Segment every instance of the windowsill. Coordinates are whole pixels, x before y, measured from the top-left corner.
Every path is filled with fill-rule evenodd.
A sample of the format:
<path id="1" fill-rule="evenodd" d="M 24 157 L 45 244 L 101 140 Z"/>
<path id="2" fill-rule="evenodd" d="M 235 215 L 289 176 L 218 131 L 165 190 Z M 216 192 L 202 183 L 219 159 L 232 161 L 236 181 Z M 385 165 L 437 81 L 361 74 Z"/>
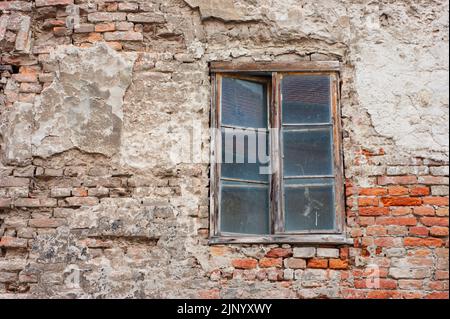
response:
<path id="1" fill-rule="evenodd" d="M 297 244 L 321 244 L 344 245 L 353 244 L 353 239 L 349 238 L 344 235 L 326 234 L 309 234 L 307 235 L 272 235 L 250 236 L 240 236 L 242 237 L 234 236 L 214 236 L 209 239 L 209 245 L 224 244 Z"/>

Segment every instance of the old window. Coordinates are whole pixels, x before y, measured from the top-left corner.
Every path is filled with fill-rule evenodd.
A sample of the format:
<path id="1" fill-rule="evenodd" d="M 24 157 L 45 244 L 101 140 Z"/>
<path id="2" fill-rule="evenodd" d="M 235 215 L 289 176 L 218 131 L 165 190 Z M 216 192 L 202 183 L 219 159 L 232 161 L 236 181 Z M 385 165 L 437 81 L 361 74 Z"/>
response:
<path id="1" fill-rule="evenodd" d="M 303 242 L 308 243 L 342 243 L 346 241 L 344 233 L 343 180 L 340 146 L 340 117 L 338 96 L 339 62 L 308 62 L 294 64 L 258 63 L 253 64 L 211 63 L 211 73 L 213 87 L 211 121 L 212 126 L 211 207 L 211 243 Z"/>

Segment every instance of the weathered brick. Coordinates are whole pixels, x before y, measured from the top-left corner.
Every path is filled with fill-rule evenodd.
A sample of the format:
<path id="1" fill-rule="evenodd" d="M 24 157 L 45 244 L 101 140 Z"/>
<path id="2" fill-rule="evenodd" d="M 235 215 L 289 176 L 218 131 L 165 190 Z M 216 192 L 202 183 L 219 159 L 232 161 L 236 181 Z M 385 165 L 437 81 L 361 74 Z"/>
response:
<path id="1" fill-rule="evenodd" d="M 413 208 L 413 212 L 415 215 L 422 216 L 433 216 L 435 215 L 435 211 L 433 207 L 425 206 L 421 206 L 419 207 L 415 207 Z"/>
<path id="2" fill-rule="evenodd" d="M 432 197 L 424 197 L 423 199 L 423 203 L 426 205 L 445 206 L 449 206 L 449 197 L 440 197 L 434 196 Z"/>
<path id="3" fill-rule="evenodd" d="M 256 268 L 256 267 L 258 263 L 256 259 L 250 258 L 240 258 L 238 259 L 233 259 L 232 262 L 232 266 L 238 269 L 251 269 Z"/>
<path id="4" fill-rule="evenodd" d="M 358 193 L 360 194 L 358 195 L 369 196 L 375 196 L 386 195 L 388 192 L 388 190 L 384 188 L 360 188 Z"/>
<path id="5" fill-rule="evenodd" d="M 142 33 L 138 32 L 128 31 L 116 31 L 114 32 L 106 32 L 104 35 L 106 41 L 142 41 L 143 37 Z"/>
<path id="6" fill-rule="evenodd" d="M 421 186 L 415 186 L 417 187 L 412 187 L 410 190 L 410 195 L 413 196 L 426 196 L 430 194 L 430 189 L 429 187 Z"/>
<path id="7" fill-rule="evenodd" d="M 405 195 L 409 194 L 409 189 L 407 187 L 401 186 L 390 186 L 389 188 L 388 186 L 388 191 L 389 195 Z"/>
<path id="8" fill-rule="evenodd" d="M 433 185 L 448 185 L 449 183 L 449 179 L 448 177 L 438 176 L 420 176 L 418 181 L 420 184 Z"/>
<path id="9" fill-rule="evenodd" d="M 327 259 L 313 258 L 308 260 L 307 265 L 308 268 L 327 268 L 328 266 L 328 261 Z"/>
<path id="10" fill-rule="evenodd" d="M 115 31 L 115 23 L 111 22 L 113 23 L 104 23 L 96 24 L 95 27 L 95 32 L 108 32 Z"/>
<path id="11" fill-rule="evenodd" d="M 314 257 L 316 252 L 316 248 L 310 247 L 295 247 L 293 250 L 293 257 L 304 258 L 310 258 Z"/>
<path id="12" fill-rule="evenodd" d="M 0 248 L 4 247 L 5 248 L 26 248 L 27 246 L 27 240 L 25 239 L 13 237 L 4 236 L 0 238 Z"/>
<path id="13" fill-rule="evenodd" d="M 282 258 L 261 258 L 259 261 L 259 266 L 262 268 L 279 267 L 277 268 L 282 267 Z"/>
<path id="14" fill-rule="evenodd" d="M 35 0 L 35 3 L 36 7 L 54 6 L 59 5 L 63 6 L 73 4 L 74 2 L 74 0 Z"/>
<path id="15" fill-rule="evenodd" d="M 448 176 L 449 174 L 449 167 L 448 165 L 446 166 L 434 166 L 430 167 L 430 171 L 431 175 L 438 176 Z"/>
<path id="16" fill-rule="evenodd" d="M 362 207 L 360 208 L 359 209 L 359 215 L 364 216 L 375 216 L 388 215 L 389 213 L 389 208 L 387 207 Z"/>
<path id="17" fill-rule="evenodd" d="M 98 204 L 99 202 L 98 198 L 94 197 L 68 197 L 64 199 L 67 206 L 93 206 Z"/>
<path id="18" fill-rule="evenodd" d="M 348 269 L 349 265 L 348 264 L 348 260 L 336 259 L 330 259 L 329 262 L 329 267 L 332 269 L 340 269 L 338 270 Z"/>
<path id="19" fill-rule="evenodd" d="M 17 187 L 28 186 L 29 184 L 29 179 L 25 178 L 21 178 L 8 176 L 6 177 L 2 177 L 0 180 L 0 187 Z"/>
<path id="20" fill-rule="evenodd" d="M 420 238 L 408 237 L 404 239 L 404 245 L 407 246 L 418 247 L 416 246 L 436 247 L 440 247 L 443 245 L 443 241 L 441 239 L 433 238 Z"/>
<path id="21" fill-rule="evenodd" d="M 293 253 L 291 248 L 273 248 L 267 252 L 265 256 L 269 258 L 277 258 L 281 257 L 283 258 L 287 257 L 292 256 L 292 252 Z"/>
<path id="22" fill-rule="evenodd" d="M 333 258 L 338 258 L 339 256 L 339 249 L 335 248 L 317 248 L 316 251 L 316 253 L 318 257 Z"/>
<path id="23" fill-rule="evenodd" d="M 427 226 L 448 226 L 449 224 L 449 219 L 444 217 L 424 217 L 420 219 L 420 221 L 421 223 Z"/>
<path id="24" fill-rule="evenodd" d="M 415 227 L 410 227 L 409 230 L 409 234 L 415 236 L 421 236 L 426 237 L 429 235 L 429 231 L 428 228 L 421 226 L 417 226 Z"/>
<path id="25" fill-rule="evenodd" d="M 387 185 L 391 184 L 406 185 L 417 184 L 417 177 L 415 176 L 379 176 L 376 182 L 380 185 Z"/>
<path id="26" fill-rule="evenodd" d="M 127 14 L 127 20 L 136 23 L 164 23 L 165 21 L 163 14 L 159 14 L 151 12 L 146 12 L 144 13 L 131 13 Z"/>
<path id="27" fill-rule="evenodd" d="M 83 24 L 79 24 L 75 29 L 74 27 L 74 32 L 77 33 L 87 33 L 94 32 L 94 26 L 93 24 L 85 23 Z"/>
<path id="28" fill-rule="evenodd" d="M 380 225 L 398 225 L 411 226 L 415 226 L 417 223 L 417 219 L 413 217 L 377 217 L 376 219 L 376 223 Z"/>
<path id="29" fill-rule="evenodd" d="M 94 12 L 88 14 L 88 21 L 91 22 L 95 22 L 114 21 L 122 21 L 126 20 L 126 13 L 122 12 Z"/>
<path id="30" fill-rule="evenodd" d="M 448 227 L 434 226 L 430 228 L 430 234 L 431 236 L 440 237 L 445 237 L 449 235 L 449 229 Z"/>
<path id="31" fill-rule="evenodd" d="M 13 201 L 9 198 L 0 198 L 0 208 L 7 208 L 11 206 L 12 202 Z"/>
<path id="32" fill-rule="evenodd" d="M 56 228 L 61 226 L 65 223 L 65 219 L 53 218 L 39 218 L 35 219 L 30 219 L 29 222 L 29 227 L 40 228 Z"/>
<path id="33" fill-rule="evenodd" d="M 138 11 L 139 7 L 137 3 L 129 2 L 120 2 L 118 5 L 118 10 L 120 11 L 124 11 L 129 12 Z"/>
<path id="34" fill-rule="evenodd" d="M 71 196 L 71 189 L 69 188 L 52 188 L 51 191 L 50 195 L 53 197 L 59 198 L 62 197 L 67 197 Z"/>
<path id="35" fill-rule="evenodd" d="M 57 200 L 52 198 L 19 198 L 14 201 L 14 206 L 19 207 L 56 207 L 57 205 Z"/>
<path id="36" fill-rule="evenodd" d="M 422 204 L 422 199 L 413 197 L 383 197 L 381 200 L 384 206 L 418 206 Z"/>
<path id="37" fill-rule="evenodd" d="M 379 199 L 377 198 L 365 197 L 362 197 L 358 198 L 358 206 L 378 206 L 379 204 Z"/>
<path id="38" fill-rule="evenodd" d="M 284 261 L 284 265 L 286 268 L 295 269 L 305 269 L 306 267 L 306 260 L 299 258 L 286 258 Z"/>

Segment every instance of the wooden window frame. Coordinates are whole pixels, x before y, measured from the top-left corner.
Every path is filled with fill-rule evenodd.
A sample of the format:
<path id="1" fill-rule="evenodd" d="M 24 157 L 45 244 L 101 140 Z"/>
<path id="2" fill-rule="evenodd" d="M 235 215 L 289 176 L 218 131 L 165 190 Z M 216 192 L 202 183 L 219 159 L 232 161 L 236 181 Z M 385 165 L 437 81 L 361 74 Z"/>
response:
<path id="1" fill-rule="evenodd" d="M 339 84 L 340 63 L 336 61 L 305 61 L 294 63 L 249 63 L 215 62 L 210 63 L 211 81 L 211 127 L 215 133 L 211 136 L 210 205 L 210 244 L 292 243 L 311 244 L 348 244 L 353 242 L 346 235 L 343 166 Z M 220 196 L 219 192 L 220 176 L 220 164 L 216 159 L 216 154 L 221 154 L 220 131 L 216 128 L 221 127 L 221 78 L 226 77 L 233 77 L 243 79 L 258 76 L 267 78 L 268 108 L 268 123 L 270 128 L 279 128 L 276 132 L 280 132 L 281 124 L 281 82 L 282 76 L 291 74 L 320 75 L 329 75 L 331 79 L 331 101 L 333 141 L 333 158 L 335 190 L 335 230 L 321 231 L 283 232 L 284 224 L 283 191 L 282 187 L 283 179 L 281 175 L 282 169 L 282 159 L 281 155 L 282 141 L 282 134 L 271 134 L 270 147 L 272 171 L 269 181 L 269 193 L 270 235 L 252 235 L 220 232 Z"/>

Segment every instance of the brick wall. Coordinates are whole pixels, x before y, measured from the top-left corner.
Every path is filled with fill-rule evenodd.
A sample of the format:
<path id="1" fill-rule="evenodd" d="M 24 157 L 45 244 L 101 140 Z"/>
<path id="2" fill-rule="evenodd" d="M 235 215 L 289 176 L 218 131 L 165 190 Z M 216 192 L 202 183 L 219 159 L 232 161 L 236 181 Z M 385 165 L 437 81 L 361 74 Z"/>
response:
<path id="1" fill-rule="evenodd" d="M 404 18 L 413 5 L 406 1 L 377 5 L 333 3 L 304 4 L 300 1 L 273 4 L 263 0 L 254 5 L 241 1 L 222 1 L 213 9 L 202 1 L 37 0 L 33 1 L 0 1 L 0 242 L 0 297 L 50 297 L 221 298 L 225 297 L 322 298 L 448 298 L 448 184 L 448 79 L 439 72 L 448 70 L 448 4 L 423 2 L 415 7 L 420 16 Z M 209 61 L 258 61 L 340 60 L 343 66 L 341 99 L 346 183 L 346 226 L 353 245 L 208 245 L 208 212 L 209 163 L 191 163 L 171 154 L 194 120 L 202 127 L 200 153 L 209 154 Z M 433 15 L 435 23 L 431 26 L 425 17 Z M 410 46 L 412 35 L 418 44 Z M 399 54 L 390 56 L 393 47 Z"/>

